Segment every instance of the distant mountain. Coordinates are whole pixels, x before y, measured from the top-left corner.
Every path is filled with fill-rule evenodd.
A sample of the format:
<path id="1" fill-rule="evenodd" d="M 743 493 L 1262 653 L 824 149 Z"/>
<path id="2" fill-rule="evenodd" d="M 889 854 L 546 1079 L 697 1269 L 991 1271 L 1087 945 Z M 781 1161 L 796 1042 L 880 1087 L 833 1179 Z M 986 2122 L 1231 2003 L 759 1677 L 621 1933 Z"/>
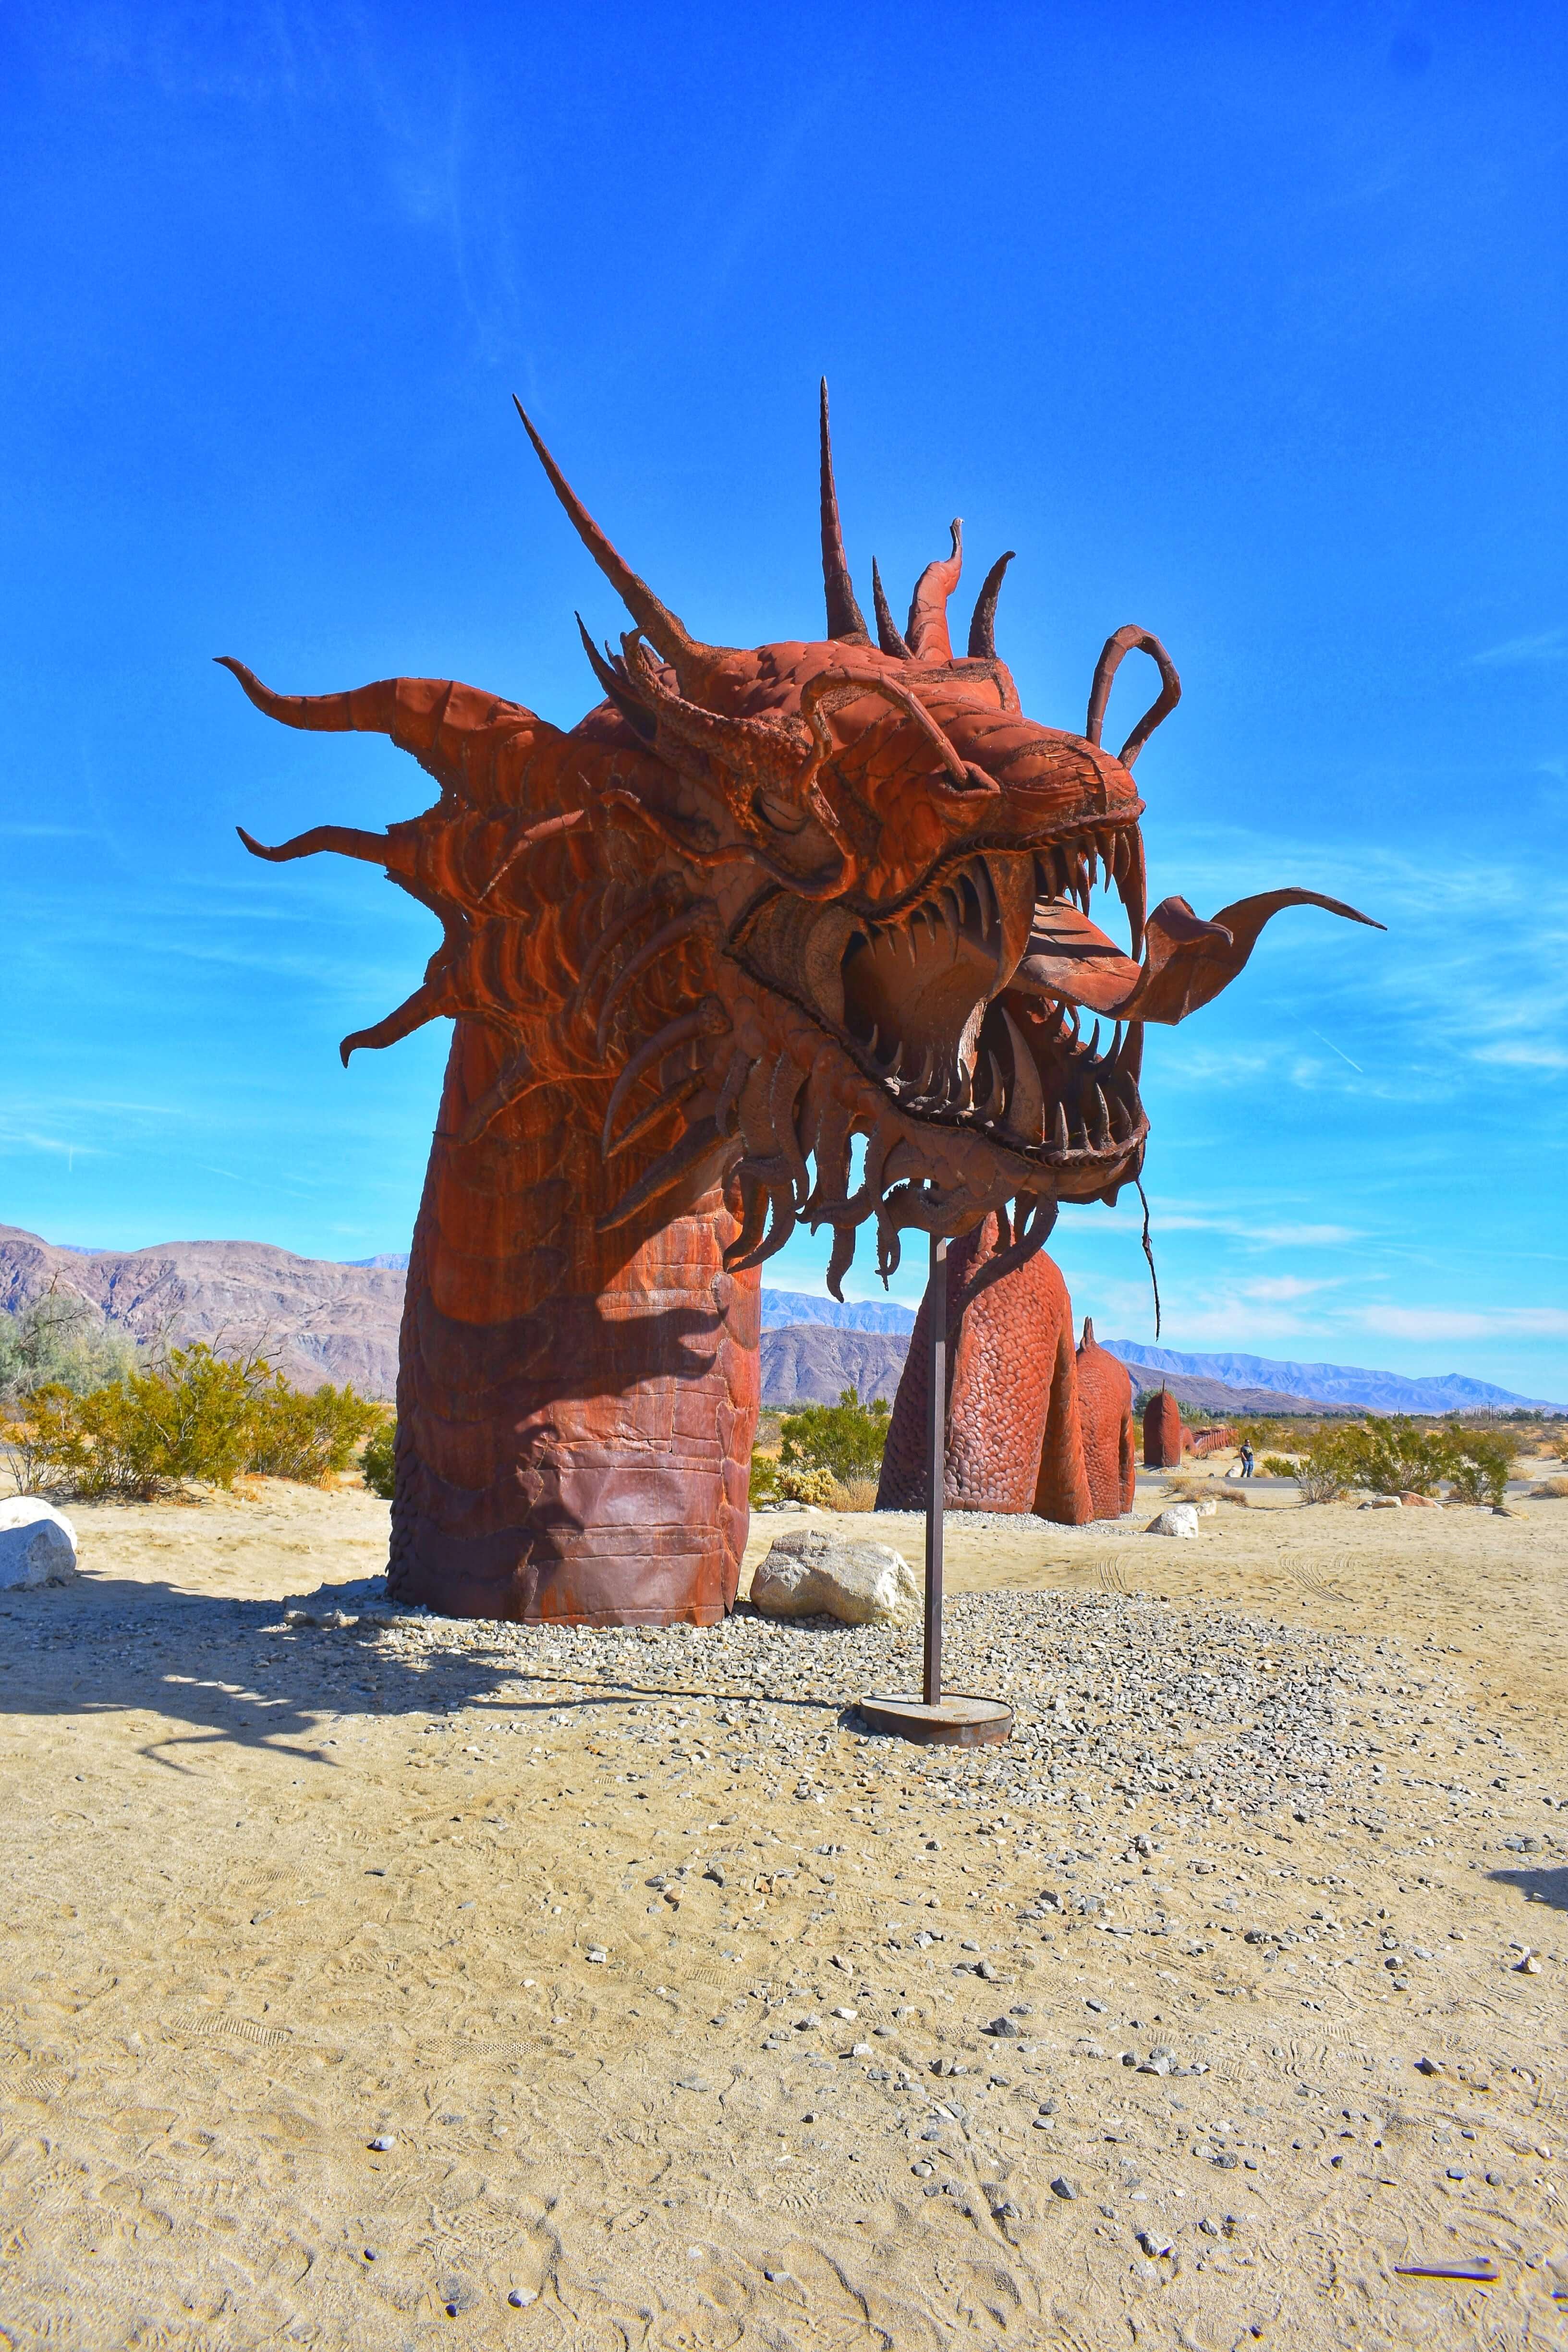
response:
<path id="1" fill-rule="evenodd" d="M 1195 1354 L 1111 1339 L 1100 1344 L 1135 1370 L 1199 1376 L 1237 1387 L 1273 1392 L 1292 1392 L 1295 1398 L 1375 1412 L 1438 1414 L 1486 1406 L 1563 1410 L 1542 1400 L 1522 1397 L 1485 1382 L 1457 1374 L 1414 1379 L 1382 1370 L 1330 1364 L 1272 1360 L 1239 1353 Z"/>
<path id="2" fill-rule="evenodd" d="M 25 1231 L 0 1224 L 0 1313 L 19 1311 L 53 1285 L 79 1296 L 139 1340 L 208 1341 L 227 1352 L 257 1347 L 297 1386 L 349 1381 L 374 1397 L 394 1395 L 407 1253 L 388 1253 L 349 1263 L 307 1259 L 265 1244 L 236 1241 L 181 1242 L 129 1252 L 51 1244 Z M 1182 1402 L 1224 1417 L 1330 1409 L 1436 1413 L 1484 1406 L 1538 1407 L 1542 1402 L 1458 1374 L 1414 1381 L 1390 1372 L 1232 1354 L 1195 1354 L 1110 1339 L 1102 1343 L 1129 1367 L 1137 1391 L 1167 1384 Z M 911 1307 L 890 1301 L 839 1304 L 805 1294 L 763 1290 L 763 1394 L 768 1404 L 833 1401 L 851 1383 L 867 1401 L 895 1391 L 916 1318 Z"/>
<path id="3" fill-rule="evenodd" d="M 851 1302 L 845 1304 L 810 1295 L 764 1288 L 761 1291 L 763 1329 L 792 1326 L 819 1326 L 842 1330 L 910 1335 L 914 1327 L 916 1310 L 892 1301 Z"/>
<path id="4" fill-rule="evenodd" d="M 761 1346 L 762 1393 L 763 1405 L 780 1408 L 801 1402 L 836 1403 L 843 1391 L 853 1385 L 863 1402 L 894 1396 L 908 1351 L 908 1338 L 905 1334 L 838 1329 L 818 1323 L 763 1328 Z"/>
<path id="5" fill-rule="evenodd" d="M 203 1339 L 227 1354 L 258 1349 L 295 1385 L 307 1390 L 348 1381 L 372 1397 L 391 1398 L 395 1389 L 404 1283 L 401 1271 L 306 1259 L 265 1244 L 228 1241 L 178 1242 L 132 1252 L 58 1248 L 22 1230 L 0 1225 L 0 1311 L 18 1312 L 51 1288 L 76 1295 L 138 1341 L 185 1343 Z"/>

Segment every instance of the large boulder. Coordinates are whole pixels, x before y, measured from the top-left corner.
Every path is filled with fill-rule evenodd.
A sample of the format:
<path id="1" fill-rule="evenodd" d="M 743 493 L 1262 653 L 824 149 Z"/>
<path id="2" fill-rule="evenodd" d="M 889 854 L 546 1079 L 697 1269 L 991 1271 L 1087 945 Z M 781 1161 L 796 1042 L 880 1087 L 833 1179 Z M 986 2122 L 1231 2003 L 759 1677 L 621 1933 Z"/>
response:
<path id="1" fill-rule="evenodd" d="M 1191 1504 L 1178 1503 L 1160 1512 L 1145 1529 L 1148 1534 L 1185 1538 L 1195 1538 L 1198 1534 L 1198 1508 Z"/>
<path id="2" fill-rule="evenodd" d="M 70 1582 L 77 1575 L 77 1539 L 70 1519 L 37 1497 L 20 1496 L 0 1502 L 0 1590 L 26 1590 Z"/>
<path id="3" fill-rule="evenodd" d="M 801 1528 L 780 1536 L 754 1572 L 750 1597 L 753 1606 L 766 1615 L 788 1618 L 826 1613 L 851 1624 L 904 1622 L 919 1611 L 922 1591 L 909 1562 L 888 1544 L 847 1538 L 818 1528 Z"/>

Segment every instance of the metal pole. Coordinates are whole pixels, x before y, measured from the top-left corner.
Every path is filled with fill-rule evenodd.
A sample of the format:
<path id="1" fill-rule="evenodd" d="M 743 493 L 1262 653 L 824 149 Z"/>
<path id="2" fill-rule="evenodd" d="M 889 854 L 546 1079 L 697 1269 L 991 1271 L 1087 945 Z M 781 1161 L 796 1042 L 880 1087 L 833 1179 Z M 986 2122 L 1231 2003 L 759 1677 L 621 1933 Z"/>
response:
<path id="1" fill-rule="evenodd" d="M 924 1704 L 936 1706 L 942 1696 L 942 1630 L 945 1461 L 946 1321 L 946 1239 L 934 1234 L 931 1238 L 930 1274 L 926 1301 L 928 1323 L 928 1495 L 925 1538 Z"/>

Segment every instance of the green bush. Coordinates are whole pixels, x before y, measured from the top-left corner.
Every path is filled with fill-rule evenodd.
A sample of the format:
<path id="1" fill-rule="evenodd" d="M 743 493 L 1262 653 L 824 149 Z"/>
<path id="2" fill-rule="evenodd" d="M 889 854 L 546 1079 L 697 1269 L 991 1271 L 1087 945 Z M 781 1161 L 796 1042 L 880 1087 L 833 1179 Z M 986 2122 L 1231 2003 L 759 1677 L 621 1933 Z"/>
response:
<path id="1" fill-rule="evenodd" d="M 1461 1424 L 1425 1429 L 1408 1416 L 1369 1416 L 1361 1423 L 1320 1428 L 1312 1436 L 1295 1475 L 1308 1502 L 1331 1501 L 1356 1488 L 1375 1493 L 1432 1496 L 1447 1481 L 1454 1500 L 1474 1504 L 1502 1501 L 1512 1458 L 1509 1445 L 1485 1430 Z"/>
<path id="2" fill-rule="evenodd" d="M 295 1390 L 279 1374 L 254 1393 L 254 1430 L 245 1467 L 255 1473 L 301 1483 L 320 1484 L 326 1476 L 346 1471 L 358 1444 L 382 1423 L 381 1408 L 346 1385 L 340 1391 L 329 1383 L 310 1393 Z"/>
<path id="3" fill-rule="evenodd" d="M 85 1299 L 52 1287 L 15 1314 L 0 1313 L 0 1399 L 15 1399 L 43 1386 L 59 1386 L 79 1396 L 126 1375 L 136 1367 L 137 1349 L 130 1335 L 105 1321 Z"/>
<path id="4" fill-rule="evenodd" d="M 796 1462 L 787 1465 L 753 1448 L 752 1458 L 749 1492 L 752 1504 L 787 1502 L 833 1507 L 840 1486 L 830 1468 Z"/>
<path id="5" fill-rule="evenodd" d="M 1447 1474 L 1454 1499 L 1466 1503 L 1500 1505 L 1505 1498 L 1507 1480 L 1511 1467 L 1511 1449 L 1506 1442 L 1479 1428 L 1460 1425 L 1445 1433 L 1447 1448 Z"/>
<path id="6" fill-rule="evenodd" d="M 379 1416 L 379 1409 L 348 1387 L 306 1395 L 293 1390 L 260 1358 L 237 1362 L 219 1357 L 205 1343 L 171 1350 L 163 1365 L 132 1371 L 80 1395 L 57 1381 L 26 1391 L 3 1433 L 12 1467 L 24 1492 L 62 1491 L 90 1498 L 150 1500 L 188 1480 L 227 1487 L 247 1470 L 313 1483 L 346 1465 L 355 1444 Z"/>
<path id="7" fill-rule="evenodd" d="M 1299 1465 L 1294 1458 L 1271 1454 L 1264 1456 L 1260 1465 L 1263 1475 L 1290 1479 L 1297 1478 Z"/>
<path id="8" fill-rule="evenodd" d="M 825 1471 L 833 1480 L 847 1484 L 856 1478 L 875 1477 L 879 1472 L 889 1423 L 889 1405 L 880 1398 L 865 1407 L 853 1386 L 841 1392 L 837 1406 L 808 1405 L 782 1419 L 779 1471 L 781 1484 L 791 1471 Z"/>
<path id="9" fill-rule="evenodd" d="M 390 1501 L 394 1494 L 396 1424 L 394 1419 L 386 1419 L 371 1433 L 361 1457 L 361 1471 L 366 1489 L 383 1499 Z M 753 1475 L 757 1459 L 753 1454 Z"/>

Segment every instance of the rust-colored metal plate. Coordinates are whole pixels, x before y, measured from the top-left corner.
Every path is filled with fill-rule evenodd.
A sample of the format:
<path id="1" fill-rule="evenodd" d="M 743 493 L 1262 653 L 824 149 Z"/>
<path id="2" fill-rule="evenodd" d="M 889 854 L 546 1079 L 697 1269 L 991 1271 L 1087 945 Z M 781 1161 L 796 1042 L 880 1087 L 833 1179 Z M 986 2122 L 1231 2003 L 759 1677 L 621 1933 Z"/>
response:
<path id="1" fill-rule="evenodd" d="M 1007 1742 L 1013 1727 L 1013 1711 L 1000 1701 L 967 1695 L 949 1696 L 930 1706 L 912 1695 L 889 1695 L 866 1698 L 859 1703 L 859 1712 L 872 1727 L 921 1744 L 943 1744 L 970 1747 Z"/>

